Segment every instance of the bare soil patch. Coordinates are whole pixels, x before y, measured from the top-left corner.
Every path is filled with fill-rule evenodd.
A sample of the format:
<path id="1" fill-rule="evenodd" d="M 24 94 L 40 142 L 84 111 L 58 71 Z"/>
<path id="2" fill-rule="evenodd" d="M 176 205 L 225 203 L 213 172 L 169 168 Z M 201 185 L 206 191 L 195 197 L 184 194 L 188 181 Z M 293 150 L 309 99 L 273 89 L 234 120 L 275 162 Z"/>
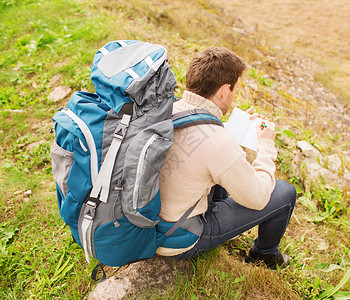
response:
<path id="1" fill-rule="evenodd" d="M 212 1 L 222 7 L 229 17 L 238 18 L 244 25 L 246 30 L 258 32 L 272 45 L 278 46 L 289 52 L 297 53 L 312 58 L 323 65 L 325 69 L 319 73 L 316 77 L 344 99 L 349 105 L 350 103 L 350 55 L 350 0 L 339 0 L 335 1 L 321 0 L 247 0 L 243 2 L 236 0 L 214 0 Z"/>

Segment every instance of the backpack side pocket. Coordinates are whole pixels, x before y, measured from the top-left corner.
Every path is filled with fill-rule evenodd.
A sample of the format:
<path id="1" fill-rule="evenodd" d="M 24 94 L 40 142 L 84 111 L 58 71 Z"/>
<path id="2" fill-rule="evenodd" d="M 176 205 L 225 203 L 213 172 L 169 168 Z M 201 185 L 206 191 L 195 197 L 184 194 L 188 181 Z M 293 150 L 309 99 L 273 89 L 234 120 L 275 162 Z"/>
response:
<path id="1" fill-rule="evenodd" d="M 52 169 L 53 176 L 55 181 L 63 194 L 64 197 L 66 197 L 68 191 L 68 187 L 67 182 L 70 171 L 74 161 L 74 157 L 72 152 L 66 150 L 61 147 L 54 141 L 51 147 Z"/>

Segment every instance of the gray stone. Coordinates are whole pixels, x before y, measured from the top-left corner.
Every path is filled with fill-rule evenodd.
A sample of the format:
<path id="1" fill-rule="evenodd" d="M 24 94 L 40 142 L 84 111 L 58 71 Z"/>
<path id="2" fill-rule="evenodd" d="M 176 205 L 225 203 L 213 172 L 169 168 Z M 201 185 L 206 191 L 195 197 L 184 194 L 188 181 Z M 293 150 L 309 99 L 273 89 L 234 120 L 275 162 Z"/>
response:
<path id="1" fill-rule="evenodd" d="M 260 91 L 259 90 L 258 85 L 257 84 L 253 82 L 249 82 L 247 85 L 249 88 L 256 92 Z"/>
<path id="2" fill-rule="evenodd" d="M 4 109 L 4 111 L 7 111 L 13 113 L 23 113 L 24 111 L 23 110 L 15 109 Z"/>
<path id="3" fill-rule="evenodd" d="M 105 281 L 97 285 L 95 289 L 90 294 L 88 298 L 90 300 L 107 300 L 128 299 L 132 297 L 136 299 L 143 298 L 147 298 L 147 292 L 155 292 L 158 296 L 163 294 L 176 283 L 176 276 L 178 272 L 187 273 L 192 269 L 189 268 L 190 260 L 178 260 L 173 258 L 169 258 L 158 256 L 156 256 L 150 259 L 131 264 L 119 273 L 109 278 Z"/>
<path id="4" fill-rule="evenodd" d="M 64 86 L 59 86 L 55 88 L 48 96 L 49 100 L 56 102 L 60 101 L 66 98 L 71 92 L 71 88 Z"/>
<path id="5" fill-rule="evenodd" d="M 45 140 L 40 140 L 40 141 L 32 143 L 27 146 L 27 149 L 32 152 L 35 148 L 39 147 L 41 144 L 45 143 Z"/>
<path id="6" fill-rule="evenodd" d="M 27 196 L 32 195 L 32 190 L 28 190 L 24 192 L 24 196 L 25 195 Z"/>
<path id="7" fill-rule="evenodd" d="M 283 48 L 280 46 L 276 45 L 273 47 L 277 50 L 281 51 Z"/>
<path id="8" fill-rule="evenodd" d="M 345 180 L 350 181 L 350 173 L 345 167 L 344 169 L 344 173 L 343 177 Z"/>
<path id="9" fill-rule="evenodd" d="M 332 154 L 334 155 L 329 155 L 325 157 L 325 163 L 327 164 L 327 168 L 331 171 L 335 173 L 339 173 L 338 172 L 342 165 L 342 163 L 338 155 L 336 154 Z"/>
<path id="10" fill-rule="evenodd" d="M 305 179 L 304 178 L 305 186 L 308 187 L 312 181 L 316 181 L 321 175 L 325 180 L 326 182 L 331 184 L 335 183 L 341 186 L 344 184 L 344 181 L 339 177 L 335 174 L 319 165 L 314 159 L 310 158 L 305 158 L 302 163 L 301 168 L 306 174 L 307 175 Z"/>
<path id="11" fill-rule="evenodd" d="M 61 74 L 57 74 L 55 75 L 51 78 L 50 78 L 49 82 L 53 85 L 54 85 L 59 82 L 61 81 L 62 77 L 62 75 Z"/>
<path id="12" fill-rule="evenodd" d="M 306 141 L 298 141 L 297 144 L 297 146 L 306 157 L 313 158 L 318 157 L 316 156 L 320 155 L 320 151 L 316 148 Z"/>

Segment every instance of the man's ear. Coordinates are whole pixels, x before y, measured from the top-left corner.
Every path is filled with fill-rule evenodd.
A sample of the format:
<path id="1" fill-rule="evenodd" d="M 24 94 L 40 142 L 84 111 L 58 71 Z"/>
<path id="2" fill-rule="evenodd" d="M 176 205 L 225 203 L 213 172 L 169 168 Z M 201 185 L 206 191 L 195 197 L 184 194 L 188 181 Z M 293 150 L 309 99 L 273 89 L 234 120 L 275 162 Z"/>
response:
<path id="1" fill-rule="evenodd" d="M 230 90 L 230 84 L 225 84 L 221 86 L 218 90 L 216 94 L 216 96 L 217 96 L 221 99 L 225 98 L 227 94 Z"/>
<path id="2" fill-rule="evenodd" d="M 212 102 L 214 102 L 217 106 L 221 107 L 220 102 L 224 100 L 222 99 L 225 99 L 226 95 L 229 90 L 229 84 L 225 84 L 221 86 L 213 96 L 209 98 Z"/>

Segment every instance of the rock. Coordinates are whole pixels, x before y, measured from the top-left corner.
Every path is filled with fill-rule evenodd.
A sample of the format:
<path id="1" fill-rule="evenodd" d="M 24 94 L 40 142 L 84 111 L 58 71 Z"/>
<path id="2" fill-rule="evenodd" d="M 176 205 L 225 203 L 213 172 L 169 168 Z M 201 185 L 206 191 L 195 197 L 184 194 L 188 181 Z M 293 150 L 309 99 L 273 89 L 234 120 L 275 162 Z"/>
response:
<path id="1" fill-rule="evenodd" d="M 338 172 L 342 165 L 342 163 L 338 155 L 336 154 L 332 154 L 334 155 L 330 155 L 326 156 L 324 160 L 327 165 L 327 168 L 334 173 L 338 173 Z"/>
<path id="2" fill-rule="evenodd" d="M 71 92 L 71 88 L 63 86 L 58 86 L 51 92 L 49 96 L 48 95 L 49 100 L 56 102 L 60 101 L 66 98 Z"/>
<path id="3" fill-rule="evenodd" d="M 235 27 L 233 27 L 232 30 L 246 36 L 248 36 L 247 32 L 243 29 Z"/>
<path id="4" fill-rule="evenodd" d="M 344 173 L 343 178 L 346 180 L 350 181 L 350 173 L 345 167 L 344 169 Z"/>
<path id="5" fill-rule="evenodd" d="M 36 142 L 32 143 L 27 146 L 28 151 L 32 151 L 31 152 L 36 148 L 38 147 L 46 141 L 44 140 L 43 140 Z"/>
<path id="6" fill-rule="evenodd" d="M 306 141 L 298 141 L 297 144 L 297 146 L 306 157 L 313 158 L 318 157 L 316 156 L 320 155 L 320 151 L 316 148 Z"/>
<path id="7" fill-rule="evenodd" d="M 247 84 L 248 87 L 254 91 L 257 92 L 259 91 L 258 86 L 256 83 L 252 82 L 251 82 Z"/>
<path id="8" fill-rule="evenodd" d="M 281 51 L 283 48 L 281 46 L 275 45 L 274 47 L 276 50 Z"/>
<path id="9" fill-rule="evenodd" d="M 310 183 L 316 181 L 321 175 L 325 180 L 326 182 L 331 184 L 335 183 L 339 185 L 340 186 L 346 185 L 345 181 L 329 170 L 324 168 L 317 163 L 314 159 L 308 157 L 303 160 L 301 166 L 300 164 L 300 169 L 303 174 L 304 172 L 304 183 L 306 187 L 310 186 Z"/>
<path id="10" fill-rule="evenodd" d="M 32 190 L 27 190 L 29 191 L 25 191 L 24 194 L 25 195 L 27 196 L 32 195 Z"/>
<path id="11" fill-rule="evenodd" d="M 19 64 L 15 67 L 11 69 L 14 71 L 19 71 L 20 70 L 22 65 L 20 64 Z"/>
<path id="12" fill-rule="evenodd" d="M 53 85 L 61 81 L 62 77 L 60 74 L 57 74 L 53 76 L 49 81 L 52 85 Z"/>
<path id="13" fill-rule="evenodd" d="M 314 159 L 310 158 L 305 158 L 302 162 L 301 166 L 304 170 L 310 179 L 314 179 L 313 180 L 318 177 L 319 173 L 319 172 L 322 168 Z"/>
<path id="14" fill-rule="evenodd" d="M 172 285 L 176 284 L 176 272 L 187 273 L 189 270 L 190 260 L 178 260 L 173 258 L 169 258 L 158 256 L 156 256 L 150 259 L 131 264 L 127 268 L 103 282 L 98 284 L 96 288 L 90 294 L 88 298 L 90 300 L 111 300 L 135 298 L 136 299 L 143 298 L 147 298 L 147 291 L 153 291 L 159 294 L 164 294 Z"/>
<path id="15" fill-rule="evenodd" d="M 327 251 L 329 248 L 329 244 L 327 242 L 323 241 L 319 241 L 317 244 L 316 249 L 320 251 Z"/>
<path id="16" fill-rule="evenodd" d="M 4 111 L 7 111 L 13 113 L 23 113 L 24 111 L 23 110 L 15 109 L 4 109 Z"/>

